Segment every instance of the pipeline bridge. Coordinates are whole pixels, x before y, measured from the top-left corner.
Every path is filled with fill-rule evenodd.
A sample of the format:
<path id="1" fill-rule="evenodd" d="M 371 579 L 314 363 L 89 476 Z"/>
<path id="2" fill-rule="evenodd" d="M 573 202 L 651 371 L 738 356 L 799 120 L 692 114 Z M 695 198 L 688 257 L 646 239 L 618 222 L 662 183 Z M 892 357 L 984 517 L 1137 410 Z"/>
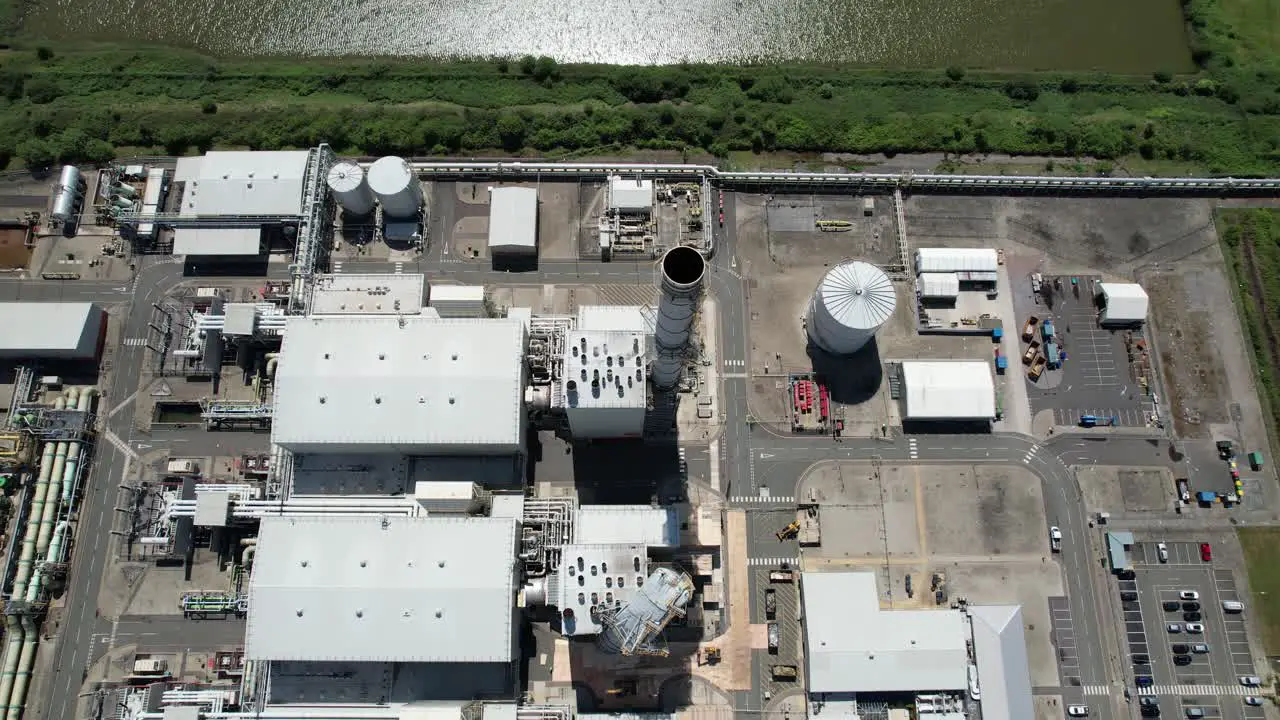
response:
<path id="1" fill-rule="evenodd" d="M 409 162 L 415 171 L 425 179 L 530 178 L 602 179 L 614 175 L 680 181 L 709 179 L 714 186 L 726 189 L 795 191 L 818 190 L 891 193 L 895 191 L 949 194 L 1059 194 L 1230 197 L 1280 196 L 1280 178 L 1097 177 L 969 175 L 892 173 L 739 172 L 722 170 L 710 165 L 680 164 L 573 163 L 510 161 L 420 161 Z"/>

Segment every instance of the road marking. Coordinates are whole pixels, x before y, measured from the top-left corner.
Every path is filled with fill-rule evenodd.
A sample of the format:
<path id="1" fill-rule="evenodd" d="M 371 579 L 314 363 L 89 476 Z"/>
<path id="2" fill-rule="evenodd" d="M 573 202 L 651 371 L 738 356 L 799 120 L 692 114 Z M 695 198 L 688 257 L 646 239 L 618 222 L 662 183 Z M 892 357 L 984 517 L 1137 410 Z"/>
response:
<path id="1" fill-rule="evenodd" d="M 731 496 L 730 501 L 734 503 L 764 503 L 786 505 L 795 503 L 795 496 Z"/>
<path id="2" fill-rule="evenodd" d="M 798 557 L 774 557 L 770 558 L 748 558 L 748 565 L 752 567 L 757 567 L 780 566 L 785 563 L 791 563 L 800 561 Z"/>
<path id="3" fill-rule="evenodd" d="M 403 262 L 399 261 L 394 263 L 394 274 L 403 274 Z"/>
<path id="4" fill-rule="evenodd" d="M 147 345 L 147 338 L 126 338 L 121 345 L 133 347 L 143 346 Z"/>
<path id="5" fill-rule="evenodd" d="M 1195 696 L 1234 696 L 1261 695 L 1265 694 L 1262 688 L 1253 688 L 1237 685 L 1199 685 L 1182 684 L 1178 685 L 1157 685 L 1147 688 L 1138 688 L 1138 695 L 1172 695 Z"/>
<path id="6" fill-rule="evenodd" d="M 732 367 L 745 368 L 746 365 L 745 360 L 737 359 L 732 360 L 725 360 L 723 364 L 727 367 Z"/>
<path id="7" fill-rule="evenodd" d="M 909 457 L 912 459 L 918 459 L 918 441 L 914 438 L 910 438 L 908 441 L 908 445 Z"/>
<path id="8" fill-rule="evenodd" d="M 1081 686 L 1085 696 L 1108 696 L 1112 694 L 1112 687 L 1105 685 L 1099 685 L 1093 684 Z"/>
<path id="9" fill-rule="evenodd" d="M 333 273 L 341 273 L 343 264 L 342 261 L 334 261 L 332 264 L 332 269 Z"/>

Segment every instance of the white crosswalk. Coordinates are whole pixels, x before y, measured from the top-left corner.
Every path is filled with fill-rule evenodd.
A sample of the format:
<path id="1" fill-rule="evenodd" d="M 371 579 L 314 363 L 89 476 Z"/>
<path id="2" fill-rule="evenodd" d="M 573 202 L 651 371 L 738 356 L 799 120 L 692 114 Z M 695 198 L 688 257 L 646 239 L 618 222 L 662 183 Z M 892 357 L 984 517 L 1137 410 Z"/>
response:
<path id="1" fill-rule="evenodd" d="M 749 558 L 748 562 L 749 566 L 756 567 L 778 567 L 785 563 L 797 563 L 800 558 L 792 557 L 777 557 L 773 558 Z"/>
<path id="2" fill-rule="evenodd" d="M 336 274 L 341 273 L 343 264 L 342 261 L 337 261 L 335 260 L 332 264 L 332 272 Z"/>
<path id="3" fill-rule="evenodd" d="M 909 457 L 914 460 L 919 458 L 918 450 L 918 441 L 914 438 L 910 438 L 908 441 Z"/>
<path id="4" fill-rule="evenodd" d="M 144 346 L 148 343 L 146 338 L 127 338 L 121 343 L 125 346 L 131 346 L 133 347 Z"/>
<path id="5" fill-rule="evenodd" d="M 394 274 L 403 274 L 403 262 L 398 261 L 394 263 Z"/>
<path id="6" fill-rule="evenodd" d="M 1199 696 L 1235 696 L 1258 695 L 1264 694 L 1260 688 L 1251 688 L 1238 685 L 1158 685 L 1138 689 L 1138 695 L 1164 695 Z"/>
<path id="7" fill-rule="evenodd" d="M 1086 696 L 1106 696 L 1111 694 L 1111 687 L 1107 685 L 1084 685 L 1081 686 L 1083 694 Z"/>
<path id="8" fill-rule="evenodd" d="M 794 496 L 769 496 L 765 497 L 759 496 L 733 496 L 728 499 L 734 503 L 759 503 L 782 504 L 794 504 L 795 500 Z"/>
<path id="9" fill-rule="evenodd" d="M 726 368 L 742 368 L 746 366 L 745 360 L 725 360 L 724 364 Z"/>
<path id="10" fill-rule="evenodd" d="M 1023 460 L 1024 464 L 1029 464 L 1034 456 L 1036 451 L 1033 449 L 1027 452 L 1024 456 Z"/>

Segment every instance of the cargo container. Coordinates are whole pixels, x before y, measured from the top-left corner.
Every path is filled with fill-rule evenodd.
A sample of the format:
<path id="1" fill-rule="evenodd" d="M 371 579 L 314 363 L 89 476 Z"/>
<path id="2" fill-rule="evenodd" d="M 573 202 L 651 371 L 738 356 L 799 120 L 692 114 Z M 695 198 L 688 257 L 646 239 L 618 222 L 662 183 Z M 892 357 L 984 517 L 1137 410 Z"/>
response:
<path id="1" fill-rule="evenodd" d="M 1047 362 L 1043 355 L 1035 358 L 1035 359 L 1028 373 L 1029 378 L 1034 381 L 1039 379 L 1043 372 Z"/>
<path id="2" fill-rule="evenodd" d="M 1059 352 L 1057 344 L 1053 342 L 1049 342 L 1046 346 L 1045 353 L 1047 360 L 1049 369 L 1057 369 L 1060 364 Z"/>
<path id="3" fill-rule="evenodd" d="M 792 665 L 773 665 L 771 669 L 772 676 L 774 680 L 795 680 L 798 676 L 798 670 L 796 666 Z"/>
<path id="4" fill-rule="evenodd" d="M 1046 342 L 1050 341 L 1054 338 L 1055 330 L 1051 319 L 1046 319 L 1042 326 L 1042 336 Z"/>
<path id="5" fill-rule="evenodd" d="M 771 588 L 766 590 L 765 595 L 765 610 L 766 618 L 771 620 L 775 618 L 776 614 L 776 591 Z"/>

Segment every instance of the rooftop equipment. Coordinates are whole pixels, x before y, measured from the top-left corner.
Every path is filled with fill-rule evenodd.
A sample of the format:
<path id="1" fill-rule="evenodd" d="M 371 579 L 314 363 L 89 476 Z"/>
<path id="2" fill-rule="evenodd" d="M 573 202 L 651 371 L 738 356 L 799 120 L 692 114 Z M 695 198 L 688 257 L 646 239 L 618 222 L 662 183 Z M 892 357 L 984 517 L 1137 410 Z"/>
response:
<path id="1" fill-rule="evenodd" d="M 384 215 L 396 218 L 410 218 L 418 215 L 422 204 L 421 188 L 417 177 L 409 163 L 400 157 L 388 156 L 378 160 L 369 167 L 367 178 L 368 184 L 382 206 Z"/>
<path id="2" fill-rule="evenodd" d="M 693 321 L 699 302 L 705 270 L 705 260 L 697 250 L 684 246 L 670 249 L 662 258 L 660 289 L 662 294 L 659 303 L 654 338 L 657 355 L 652 371 L 654 386 L 659 389 L 673 388 L 679 381 Z"/>
<path id="3" fill-rule="evenodd" d="M 344 161 L 336 164 L 331 168 L 327 178 L 327 183 L 335 198 L 346 214 L 354 216 L 365 216 L 373 211 L 375 199 L 373 191 L 370 187 L 363 169 L 357 163 Z"/>
<path id="4" fill-rule="evenodd" d="M 671 620 L 684 615 L 685 609 L 693 594 L 693 582 L 689 575 L 663 567 L 655 570 L 627 603 L 615 601 L 617 610 L 610 609 L 607 604 L 593 611 L 601 614 L 605 631 L 600 637 L 599 646 L 604 652 L 623 655 L 667 655 L 668 651 L 660 645 L 660 635 Z"/>
<path id="5" fill-rule="evenodd" d="M 892 315 L 896 307 L 896 293 L 891 281 L 881 269 L 865 262 L 851 261 L 834 267 L 826 274 L 812 297 L 807 318 L 807 330 L 810 340 L 816 345 L 833 354 L 844 355 L 855 353 L 868 343 L 880 328 Z"/>
<path id="6" fill-rule="evenodd" d="M 67 165 L 62 168 L 55 190 L 53 206 L 51 215 L 54 220 L 66 223 L 76 215 L 77 208 L 82 198 L 85 187 L 85 182 L 78 168 L 72 165 Z"/>

